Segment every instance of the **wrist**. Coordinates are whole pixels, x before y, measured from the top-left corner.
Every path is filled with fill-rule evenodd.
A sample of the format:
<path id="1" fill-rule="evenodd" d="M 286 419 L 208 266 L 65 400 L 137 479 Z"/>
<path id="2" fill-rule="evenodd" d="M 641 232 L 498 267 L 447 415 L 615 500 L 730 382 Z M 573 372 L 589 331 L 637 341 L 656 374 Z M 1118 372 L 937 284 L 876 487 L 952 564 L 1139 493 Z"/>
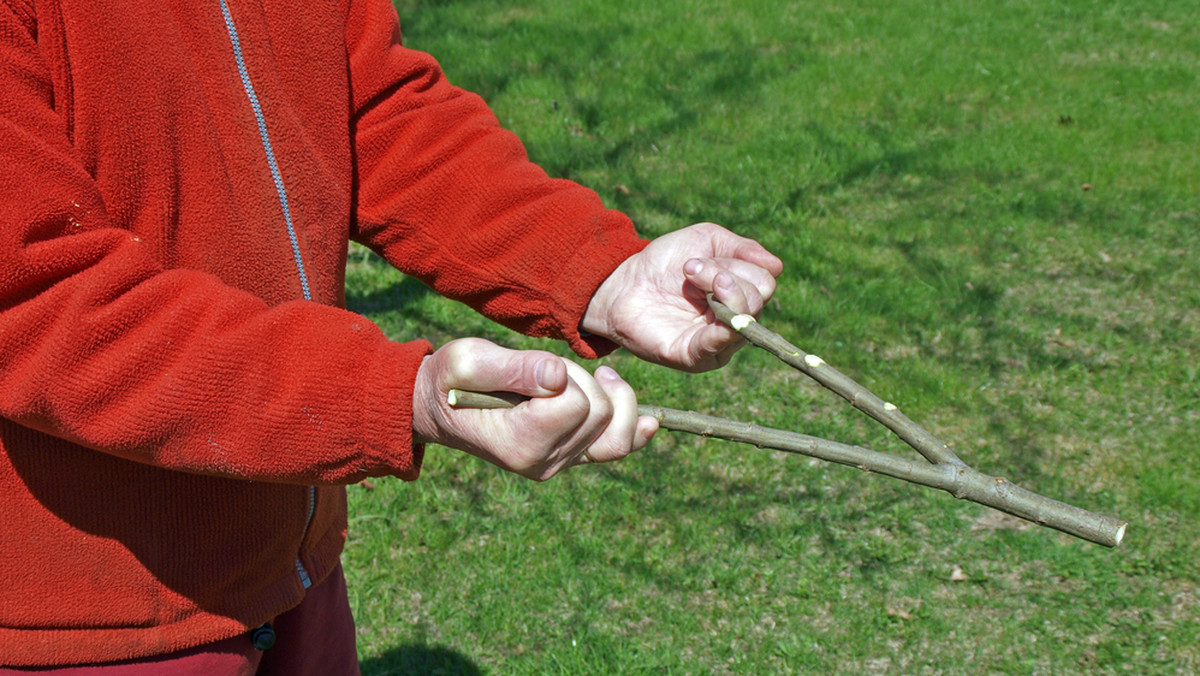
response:
<path id="1" fill-rule="evenodd" d="M 629 269 L 635 264 L 636 254 L 621 263 L 599 286 L 592 295 L 579 326 L 581 331 L 619 344 L 620 341 L 612 322 L 612 311 L 617 305 L 622 295 L 623 282 L 630 274 Z"/>
<path id="2" fill-rule="evenodd" d="M 579 326 L 581 333 L 585 336 L 593 336 L 610 339 L 605 309 L 609 304 L 602 297 L 599 289 L 590 301 Z"/>
<path id="3" fill-rule="evenodd" d="M 412 414 L 413 440 L 418 443 L 436 443 L 438 438 L 437 412 L 441 402 L 437 390 L 432 373 L 435 369 L 430 364 L 433 355 L 425 356 L 419 368 L 414 383 L 412 395 Z"/>

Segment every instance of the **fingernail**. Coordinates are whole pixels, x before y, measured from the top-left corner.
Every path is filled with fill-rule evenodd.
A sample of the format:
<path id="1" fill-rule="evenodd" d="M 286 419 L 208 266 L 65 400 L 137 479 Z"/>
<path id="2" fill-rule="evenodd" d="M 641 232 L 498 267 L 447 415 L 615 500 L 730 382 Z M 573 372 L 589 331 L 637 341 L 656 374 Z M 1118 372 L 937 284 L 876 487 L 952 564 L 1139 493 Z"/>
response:
<path id="1" fill-rule="evenodd" d="M 535 366 L 535 381 L 539 387 L 548 390 L 553 389 L 552 374 L 548 373 L 552 367 L 552 360 L 544 359 Z"/>
<path id="2" fill-rule="evenodd" d="M 694 275 L 699 274 L 703 267 L 703 263 L 697 259 L 691 259 L 684 264 L 684 272 L 689 275 Z"/>
<path id="3" fill-rule="evenodd" d="M 595 374 L 594 374 L 596 378 L 608 381 L 620 381 L 621 379 L 618 373 L 610 367 L 606 366 L 602 366 L 596 369 Z"/>

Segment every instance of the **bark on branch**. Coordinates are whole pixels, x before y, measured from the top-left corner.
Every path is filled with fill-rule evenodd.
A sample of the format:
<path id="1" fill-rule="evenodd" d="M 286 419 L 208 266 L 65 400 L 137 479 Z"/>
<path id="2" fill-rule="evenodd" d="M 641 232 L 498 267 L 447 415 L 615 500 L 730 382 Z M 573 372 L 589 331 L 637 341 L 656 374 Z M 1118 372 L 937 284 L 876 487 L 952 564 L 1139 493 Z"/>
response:
<path id="1" fill-rule="evenodd" d="M 961 462 L 931 463 L 913 460 L 817 437 L 691 412 L 650 405 L 638 405 L 639 414 L 658 418 L 661 428 L 750 444 L 758 447 L 804 455 L 889 476 L 916 484 L 943 490 L 958 498 L 975 502 L 1102 545 L 1114 547 L 1123 539 L 1126 523 L 1036 494 L 1006 480 L 981 473 Z M 454 407 L 487 409 L 510 408 L 515 405 L 511 399 L 485 393 L 451 390 L 450 403 Z"/>
<path id="2" fill-rule="evenodd" d="M 856 408 L 887 427 L 932 463 L 964 464 L 943 442 L 901 413 L 895 405 L 880 398 L 815 355 L 808 354 L 760 324 L 752 316 L 739 314 L 710 296 L 709 304 L 717 319 L 734 329 L 751 343 L 769 352 L 840 396 Z"/>
<path id="3" fill-rule="evenodd" d="M 759 447 L 800 454 L 873 472 L 921 485 L 943 490 L 958 498 L 975 502 L 1101 545 L 1116 547 L 1123 539 L 1127 524 L 1117 519 L 1091 512 L 1029 491 L 1003 478 L 986 475 L 968 466 L 934 436 L 897 409 L 815 355 L 807 354 L 760 324 L 752 316 L 737 314 L 710 296 L 709 303 L 717 319 L 736 330 L 751 343 L 765 349 L 847 400 L 850 404 L 890 429 L 927 459 L 928 463 L 802 434 L 685 411 L 640 404 L 639 414 L 657 417 L 661 428 L 755 445 Z M 515 405 L 511 393 L 507 397 L 452 389 L 448 403 L 459 408 L 510 408 Z"/>

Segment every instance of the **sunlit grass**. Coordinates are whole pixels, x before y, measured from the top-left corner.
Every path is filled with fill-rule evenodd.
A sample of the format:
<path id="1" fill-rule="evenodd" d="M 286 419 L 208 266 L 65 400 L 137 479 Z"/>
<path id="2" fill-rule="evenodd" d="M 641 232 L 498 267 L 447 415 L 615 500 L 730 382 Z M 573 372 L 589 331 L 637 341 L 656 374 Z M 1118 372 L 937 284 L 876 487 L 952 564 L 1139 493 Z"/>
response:
<path id="1" fill-rule="evenodd" d="M 787 266 L 764 322 L 901 406 L 980 469 L 1131 523 L 1125 545 L 1111 551 L 1026 525 L 933 491 L 754 448 L 664 434 L 647 450 L 620 465 L 578 469 L 543 485 L 524 481 L 450 450 L 432 448 L 420 481 L 376 480 L 374 489 L 351 488 L 351 537 L 346 557 L 366 673 L 949 673 L 1192 672 L 1200 669 L 1198 598 L 1200 386 L 1200 206 L 1200 126 L 1200 17 L 1183 3 L 1003 2 L 588 1 L 584 2 L 400 2 L 407 43 L 438 55 L 452 80 L 483 94 L 549 173 L 586 183 L 651 236 L 700 220 L 715 220 L 769 245 Z M 826 393 L 763 354 L 745 351 L 721 372 L 694 377 L 617 356 L 606 358 L 633 383 L 643 401 L 722 414 L 900 453 L 903 445 Z M 515 347 L 564 348 L 513 334 L 437 297 L 356 249 L 347 280 L 348 300 L 398 340 L 479 335 Z"/>

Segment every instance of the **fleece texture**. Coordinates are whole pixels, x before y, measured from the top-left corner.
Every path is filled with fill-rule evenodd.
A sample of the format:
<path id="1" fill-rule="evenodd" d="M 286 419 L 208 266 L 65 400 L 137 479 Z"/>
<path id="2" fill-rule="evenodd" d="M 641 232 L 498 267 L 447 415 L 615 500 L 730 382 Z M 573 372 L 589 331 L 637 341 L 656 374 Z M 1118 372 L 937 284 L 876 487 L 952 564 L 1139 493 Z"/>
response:
<path id="1" fill-rule="evenodd" d="M 450 86 L 432 57 L 402 47 L 396 14 L 387 0 L 0 0 L 0 665 L 56 665 L 112 661 L 165 653 L 237 635 L 298 604 L 308 583 L 322 580 L 337 564 L 347 530 L 344 485 L 376 474 L 416 479 L 423 454 L 411 429 L 413 380 L 429 343 L 391 341 L 366 319 L 342 308 L 347 241 L 361 241 L 409 275 L 521 332 L 564 339 L 583 357 L 613 347 L 580 334 L 578 326 L 592 292 L 620 262 L 643 247 L 628 220 L 581 186 L 547 177 L 477 97 Z"/>

